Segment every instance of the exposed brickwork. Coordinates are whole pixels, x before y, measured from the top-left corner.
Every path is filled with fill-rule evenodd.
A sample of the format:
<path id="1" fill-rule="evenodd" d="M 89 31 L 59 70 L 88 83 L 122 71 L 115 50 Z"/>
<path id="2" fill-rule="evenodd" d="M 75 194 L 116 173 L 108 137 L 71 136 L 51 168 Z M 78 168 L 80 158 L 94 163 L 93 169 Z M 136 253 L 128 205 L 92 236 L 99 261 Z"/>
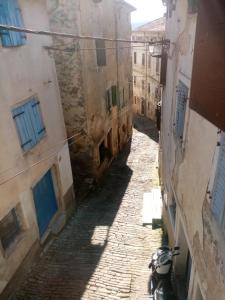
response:
<path id="1" fill-rule="evenodd" d="M 149 227 L 143 227 L 141 221 L 141 214 L 143 193 L 158 185 L 157 164 L 157 153 L 158 149 L 157 138 L 154 125 L 145 120 L 138 120 L 137 125 L 138 130 L 134 129 L 132 142 L 113 164 L 100 187 L 88 197 L 60 235 L 52 243 L 42 256 L 38 264 L 34 266 L 23 282 L 22 286 L 18 289 L 13 299 L 39 299 L 43 300 L 48 299 L 94 299 L 136 299 L 140 300 L 148 299 L 148 288 L 149 274 L 148 265 L 151 254 L 161 244 L 161 229 L 153 230 Z"/>

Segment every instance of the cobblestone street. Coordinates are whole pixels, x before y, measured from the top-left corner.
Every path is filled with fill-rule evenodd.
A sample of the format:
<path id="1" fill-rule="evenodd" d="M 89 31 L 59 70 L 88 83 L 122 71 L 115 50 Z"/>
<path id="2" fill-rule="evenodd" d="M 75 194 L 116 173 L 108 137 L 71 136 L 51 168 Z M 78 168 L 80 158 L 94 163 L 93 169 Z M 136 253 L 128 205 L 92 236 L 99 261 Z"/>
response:
<path id="1" fill-rule="evenodd" d="M 68 223 L 66 227 L 41 256 L 38 263 L 34 265 L 12 299 L 30 300 L 81 299 L 90 299 L 94 300 L 107 299 L 135 299 L 140 300 L 149 299 L 148 293 L 149 275 L 148 264 L 152 253 L 161 243 L 162 233 L 161 229 L 152 230 L 150 226 L 142 227 L 142 213 L 143 192 L 150 192 L 152 187 L 158 187 L 159 183 L 158 176 L 158 139 L 155 125 L 145 119 L 139 118 L 135 122 L 132 141 L 114 162 L 100 186 L 88 196 Z"/>

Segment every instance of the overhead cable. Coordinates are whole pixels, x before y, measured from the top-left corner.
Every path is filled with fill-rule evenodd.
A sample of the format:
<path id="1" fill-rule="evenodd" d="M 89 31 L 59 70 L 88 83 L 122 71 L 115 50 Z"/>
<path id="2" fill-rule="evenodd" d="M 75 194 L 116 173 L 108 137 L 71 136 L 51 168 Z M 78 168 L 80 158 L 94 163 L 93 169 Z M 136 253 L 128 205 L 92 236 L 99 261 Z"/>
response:
<path id="1" fill-rule="evenodd" d="M 59 150 L 58 150 L 54 152 L 40 160 L 30 165 L 24 169 L 20 171 L 11 177 L 0 182 L 0 186 L 12 180 L 20 175 L 24 173 L 30 169 L 47 160 L 55 156 L 59 153 Z M 75 143 L 75 142 L 71 142 L 71 144 L 68 144 L 69 147 Z M 76 142 L 81 139 L 82 138 L 84 137 L 82 136 L 76 140 Z"/>
<path id="2" fill-rule="evenodd" d="M 45 150 L 40 154 L 42 154 L 46 153 L 52 150 L 55 150 L 55 148 L 62 144 L 64 144 L 64 143 L 69 141 L 74 138 L 78 136 L 80 136 L 81 132 L 79 132 L 65 139 L 60 141 L 56 144 L 50 148 L 49 148 Z M 9 168 L 4 170 L 0 172 L 0 176 L 7 172 L 8 172 L 14 169 L 16 167 L 11 167 Z"/>
<path id="3" fill-rule="evenodd" d="M 61 48 L 59 47 L 64 46 L 63 44 L 59 46 L 52 45 L 54 46 L 44 46 L 44 48 L 48 50 L 61 51 L 69 52 L 78 51 L 96 51 L 96 49 L 99 50 L 109 50 L 126 49 L 139 48 L 143 48 L 143 46 L 138 46 L 116 47 L 118 48 L 114 47 L 97 48 L 86 48 L 72 47 L 72 44 L 70 49 L 70 47 L 66 48 Z"/>
<path id="4" fill-rule="evenodd" d="M 114 42 L 115 41 L 119 42 L 136 43 L 147 43 L 150 45 L 162 43 L 168 43 L 168 40 L 152 41 L 133 41 L 125 39 L 101 37 L 92 36 L 88 36 L 73 34 L 57 32 L 41 30 L 28 29 L 26 28 L 19 27 L 8 25 L 0 24 L 0 30 L 6 30 L 20 32 L 31 34 L 41 35 L 52 36 L 62 37 L 75 39 L 88 40 L 94 40 L 99 39 L 101 40 Z"/>
<path id="5" fill-rule="evenodd" d="M 59 150 L 56 151 L 34 163 L 21 170 L 12 176 L 0 182 L 0 186 L 5 184 L 12 180 L 21 175 L 30 169 L 51 158 L 55 156 L 59 153 Z M 58 144 L 51 148 L 53 151 L 55 147 L 61 143 L 66 142 L 83 133 L 81 132 L 79 132 L 60 142 Z M 74 141 L 70 141 L 72 142 L 67 144 L 69 147 L 76 143 L 81 139 L 83 138 L 83 135 L 79 137 Z M 0 174 L 4 173 L 13 169 L 14 167 L 10 168 L 9 169 L 2 172 Z M 121 113 L 118 115 L 121 116 L 128 112 L 126 111 L 125 111 Z M 41 153 L 44 153 L 46 152 L 51 149 L 48 149 L 48 150 Z"/>

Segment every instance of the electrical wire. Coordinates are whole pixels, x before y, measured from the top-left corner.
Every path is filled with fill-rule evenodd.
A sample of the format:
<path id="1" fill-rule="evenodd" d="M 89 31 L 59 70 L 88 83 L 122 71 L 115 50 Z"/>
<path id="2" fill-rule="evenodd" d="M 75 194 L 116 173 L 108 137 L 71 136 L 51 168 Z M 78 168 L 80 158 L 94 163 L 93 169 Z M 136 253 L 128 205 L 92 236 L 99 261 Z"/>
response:
<path id="1" fill-rule="evenodd" d="M 18 172 L 14 175 L 0 182 L 0 186 L 5 184 L 12 180 L 21 175 L 30 169 L 36 166 L 44 161 L 45 161 L 55 156 L 59 153 L 59 150 L 58 150 L 53 153 L 30 165 L 24 169 Z M 80 132 L 60 142 L 59 144 L 63 142 L 65 142 L 64 143 L 81 134 L 81 132 Z M 70 143 L 68 143 L 69 148 L 70 147 L 82 138 L 84 137 L 82 136 L 79 137 L 79 138 L 74 141 Z M 122 113 L 120 113 L 120 116 L 125 115 L 123 114 L 127 113 L 127 110 Z M 13 167 L 9 169 L 8 170 L 14 169 L 13 168 Z M 44 153 L 48 151 L 45 151 L 41 153 Z M 1 172 L 0 174 L 2 174 Z M 52 148 L 53 150 L 53 147 Z"/>
<path id="2" fill-rule="evenodd" d="M 0 29 L 5 30 L 20 32 L 24 32 L 30 34 L 42 35 L 51 36 L 55 36 L 69 38 L 77 39 L 94 40 L 98 39 L 106 41 L 111 41 L 131 43 L 133 44 L 138 43 L 148 44 L 150 45 L 157 44 L 161 43 L 161 44 L 165 43 L 168 44 L 169 42 L 168 40 L 154 41 L 134 41 L 123 39 L 115 39 L 102 37 L 84 36 L 72 34 L 55 32 L 39 30 L 32 30 L 30 29 L 13 26 L 8 25 L 0 24 Z M 20 171 L 13 176 L 7 179 L 0 182 L 0 186 L 8 182 L 32 168 L 44 161 L 58 154 L 58 150 L 48 156 L 36 162 L 24 169 Z M 59 144 L 64 143 L 69 140 L 78 135 L 78 134 L 75 135 L 70 137 L 59 143 Z M 15 167 L 13 167 L 1 172 L 0 174 L 2 174 L 13 169 Z M 78 48 L 78 52 L 80 50 L 97 50 L 95 49 L 86 48 L 81 49 Z M 83 136 L 74 141 L 73 143 L 69 144 L 69 147 L 80 139 L 84 137 Z M 129 47 L 122 47 L 124 48 L 139 47 L 143 47 L 141 46 L 133 46 Z M 53 147 L 52 148 L 45 151 L 43 153 L 50 151 Z M 111 48 L 109 47 L 108 49 L 113 49 L 113 47 Z M 116 47 L 114 49 L 118 49 L 120 48 Z M 108 48 L 103 48 L 106 49 Z"/>
<path id="3" fill-rule="evenodd" d="M 53 147 L 49 148 L 41 153 L 41 155 L 54 149 L 58 146 L 74 138 L 75 137 L 80 135 L 82 133 L 80 132 L 77 133 L 71 136 L 70 137 L 63 140 L 54 145 Z M 0 176 L 7 172 L 9 172 L 11 170 L 15 168 L 16 167 L 11 167 L 7 169 L 4 169 L 6 170 L 0 172 Z"/>
<path id="4" fill-rule="evenodd" d="M 144 43 L 144 44 L 148 43 L 149 45 L 160 44 L 168 43 L 169 41 L 168 40 L 152 41 L 135 41 L 123 39 L 118 39 L 102 37 L 92 36 L 88 36 L 80 35 L 65 33 L 49 31 L 42 30 L 38 30 L 30 29 L 19 27 L 8 25 L 0 24 L 0 29 L 2 30 L 6 30 L 20 32 L 31 34 L 39 35 L 54 36 L 69 38 L 84 40 L 98 40 L 96 39 L 107 41 L 127 42 L 132 43 Z"/>
<path id="5" fill-rule="evenodd" d="M 20 171 L 11 177 L 0 182 L 0 186 L 14 179 L 20 175 L 21 175 L 30 169 L 47 160 L 55 156 L 60 152 L 58 150 L 56 151 L 36 162 L 30 165 L 24 169 Z M 75 143 L 82 138 L 84 137 L 82 136 L 75 141 L 67 145 L 69 146 L 69 147 Z"/>
<path id="6" fill-rule="evenodd" d="M 143 48 L 143 46 L 134 46 L 120 47 L 117 48 L 115 47 L 96 48 L 67 48 L 61 49 L 57 46 L 53 45 L 54 46 L 44 46 L 44 48 L 48 50 L 63 51 L 67 52 L 80 51 L 88 51 L 105 50 L 115 50 L 126 49 L 139 48 Z M 63 46 L 65 45 L 60 45 Z"/>

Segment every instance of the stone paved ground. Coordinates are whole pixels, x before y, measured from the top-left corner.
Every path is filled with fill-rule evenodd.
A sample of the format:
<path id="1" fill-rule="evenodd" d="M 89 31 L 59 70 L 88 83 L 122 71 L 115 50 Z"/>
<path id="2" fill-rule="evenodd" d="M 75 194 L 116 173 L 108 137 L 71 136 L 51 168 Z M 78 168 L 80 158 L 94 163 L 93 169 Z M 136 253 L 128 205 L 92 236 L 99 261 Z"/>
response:
<path id="1" fill-rule="evenodd" d="M 137 118 L 132 142 L 112 165 L 101 186 L 96 191 L 89 195 L 78 211 L 71 219 L 66 227 L 43 254 L 37 264 L 33 266 L 30 273 L 24 278 L 23 283 L 16 292 L 13 299 L 29 300 L 84 299 L 98 300 L 103 299 L 135 299 L 140 300 L 149 299 L 148 294 L 149 273 L 148 265 L 152 252 L 161 244 L 161 229 L 153 230 L 149 227 L 142 227 L 141 216 L 143 193 L 149 191 L 154 187 L 158 186 L 157 154 L 158 150 L 157 135 L 154 124 L 142 118 Z"/>

